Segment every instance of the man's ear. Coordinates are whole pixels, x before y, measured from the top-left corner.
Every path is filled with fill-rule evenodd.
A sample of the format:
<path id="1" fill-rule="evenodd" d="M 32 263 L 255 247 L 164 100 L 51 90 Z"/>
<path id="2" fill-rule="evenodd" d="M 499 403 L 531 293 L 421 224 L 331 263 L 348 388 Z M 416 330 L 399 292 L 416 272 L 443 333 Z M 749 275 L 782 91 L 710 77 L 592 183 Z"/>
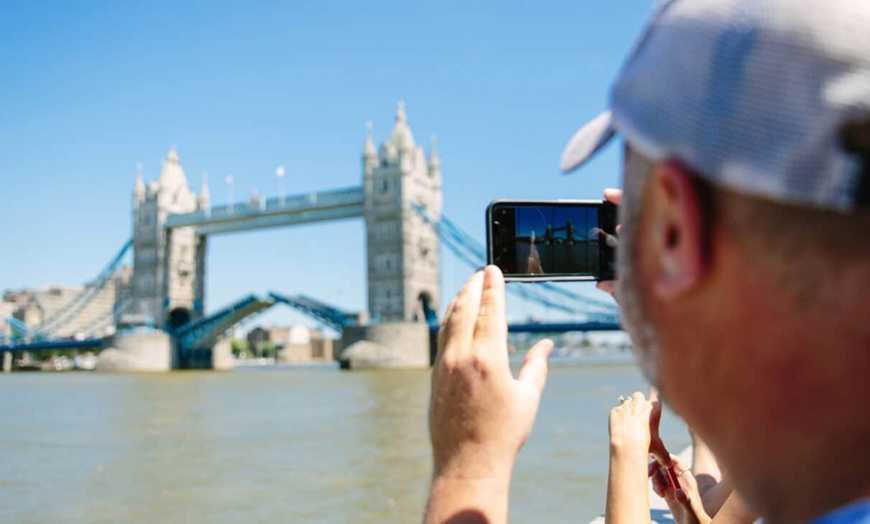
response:
<path id="1" fill-rule="evenodd" d="M 650 209 L 647 240 L 650 253 L 657 258 L 652 261 L 655 272 L 652 279 L 654 292 L 662 298 L 671 297 L 692 290 L 700 281 L 705 270 L 706 255 L 704 245 L 704 229 L 701 198 L 693 181 L 693 175 L 689 169 L 676 161 L 667 161 L 656 165 L 651 174 L 649 210 Z"/>

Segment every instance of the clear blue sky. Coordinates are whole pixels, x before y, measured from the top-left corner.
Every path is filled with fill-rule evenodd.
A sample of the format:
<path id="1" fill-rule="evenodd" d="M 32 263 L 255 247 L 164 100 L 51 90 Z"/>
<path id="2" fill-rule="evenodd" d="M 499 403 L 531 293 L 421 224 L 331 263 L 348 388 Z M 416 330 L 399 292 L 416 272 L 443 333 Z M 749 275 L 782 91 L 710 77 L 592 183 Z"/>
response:
<path id="1" fill-rule="evenodd" d="M 444 213 L 482 241 L 484 208 L 494 198 L 600 198 L 602 188 L 618 184 L 618 150 L 614 147 L 578 175 L 563 177 L 557 167 L 563 145 L 577 128 L 605 107 L 609 85 L 635 40 L 652 5 L 651 0 L 514 2 L 167 2 L 65 2 L 5 0 L 0 11 L 0 290 L 54 284 L 78 285 L 93 277 L 131 234 L 131 194 L 138 161 L 143 164 L 146 181 L 155 179 L 170 145 L 175 144 L 190 184 L 198 192 L 202 171 L 209 171 L 213 203 L 226 203 L 225 175 L 233 174 L 236 200 L 246 199 L 254 188 L 271 197 L 279 191 L 275 167 L 287 166 L 287 193 L 359 185 L 365 120 L 373 120 L 376 143 L 388 137 L 398 100 L 405 100 L 411 129 L 428 152 L 429 135 L 437 134 L 444 181 Z M 363 223 L 359 220 L 216 237 L 209 242 L 207 304 L 211 311 L 249 292 L 305 293 L 352 310 L 366 305 Z M 442 271 L 443 307 L 471 271 L 445 250 Z"/>

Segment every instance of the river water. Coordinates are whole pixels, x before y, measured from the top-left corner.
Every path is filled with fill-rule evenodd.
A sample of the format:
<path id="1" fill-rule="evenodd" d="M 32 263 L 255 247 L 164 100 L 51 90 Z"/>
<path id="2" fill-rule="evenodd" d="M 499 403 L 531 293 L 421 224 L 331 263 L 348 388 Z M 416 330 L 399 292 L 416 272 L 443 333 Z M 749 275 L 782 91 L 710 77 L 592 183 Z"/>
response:
<path id="1" fill-rule="evenodd" d="M 0 522 L 183 522 L 190 523 L 291 522 L 359 523 L 418 522 L 424 505 L 431 467 L 427 428 L 429 371 L 341 371 L 332 366 L 276 367 L 219 372 L 183 372 L 149 375 L 15 373 L 0 377 Z M 574 361 L 553 363 L 535 429 L 516 466 L 511 493 L 511 515 L 514 522 L 588 522 L 604 508 L 607 457 L 607 414 L 619 396 L 647 387 L 633 363 Z M 688 436 L 681 422 L 666 412 L 663 422 L 663 439 L 675 451 L 688 444 Z"/>

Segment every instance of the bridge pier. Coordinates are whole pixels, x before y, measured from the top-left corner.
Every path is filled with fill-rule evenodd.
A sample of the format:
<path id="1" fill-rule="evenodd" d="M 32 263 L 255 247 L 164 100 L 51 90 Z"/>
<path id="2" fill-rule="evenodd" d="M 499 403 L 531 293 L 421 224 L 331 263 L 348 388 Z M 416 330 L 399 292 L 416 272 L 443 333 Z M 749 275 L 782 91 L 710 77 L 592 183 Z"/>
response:
<path id="1" fill-rule="evenodd" d="M 122 372 L 162 372 L 177 368 L 178 364 L 177 350 L 171 336 L 164 331 L 156 330 L 151 332 L 135 333 L 119 333 L 104 339 L 103 348 L 98 359 L 97 369 L 101 371 Z"/>
<path id="2" fill-rule="evenodd" d="M 7 373 L 11 372 L 12 368 L 12 363 L 13 359 L 11 351 L 4 351 L 2 359 L 2 372 Z"/>
<path id="3" fill-rule="evenodd" d="M 232 355 L 231 339 L 225 336 L 221 336 L 213 344 L 211 348 L 201 348 L 183 350 L 179 350 L 179 360 L 174 367 L 174 369 L 198 370 L 217 370 L 221 371 L 232 370 L 234 366 Z"/>
<path id="4" fill-rule="evenodd" d="M 232 356 L 231 338 L 227 337 L 222 337 L 213 347 L 211 351 L 211 369 L 216 370 L 232 370 L 234 366 Z"/>
<path id="5" fill-rule="evenodd" d="M 430 332 L 429 325 L 423 322 L 387 322 L 366 326 L 348 326 L 343 329 L 341 349 L 337 357 L 342 369 L 374 369 L 425 368 L 430 366 Z"/>

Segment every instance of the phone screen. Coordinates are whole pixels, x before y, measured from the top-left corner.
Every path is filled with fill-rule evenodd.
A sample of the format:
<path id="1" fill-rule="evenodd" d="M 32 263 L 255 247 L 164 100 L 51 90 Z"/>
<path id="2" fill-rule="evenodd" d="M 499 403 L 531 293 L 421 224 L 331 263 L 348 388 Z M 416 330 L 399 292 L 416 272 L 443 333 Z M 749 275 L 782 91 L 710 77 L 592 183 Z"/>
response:
<path id="1" fill-rule="evenodd" d="M 610 280 L 615 279 L 616 207 L 608 202 L 598 201 L 494 201 L 487 210 L 488 262 L 500 267 L 508 280 Z"/>

